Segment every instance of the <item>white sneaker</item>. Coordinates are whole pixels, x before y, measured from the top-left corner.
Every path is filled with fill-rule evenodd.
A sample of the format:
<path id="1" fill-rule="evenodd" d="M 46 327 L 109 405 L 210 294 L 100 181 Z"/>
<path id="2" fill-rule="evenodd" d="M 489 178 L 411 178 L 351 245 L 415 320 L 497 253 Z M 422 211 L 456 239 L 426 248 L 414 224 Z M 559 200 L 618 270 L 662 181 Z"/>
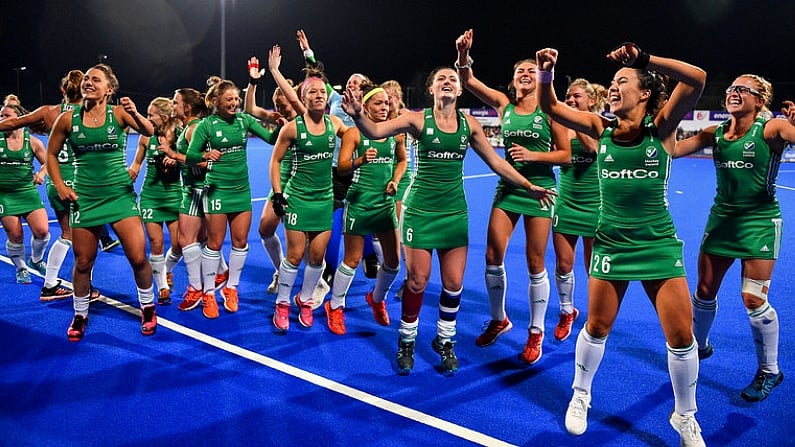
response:
<path id="1" fill-rule="evenodd" d="M 669 421 L 671 425 L 679 434 L 681 439 L 680 443 L 680 447 L 707 447 L 701 433 L 701 428 L 693 415 L 681 415 L 675 412 L 672 412 Z"/>
<path id="2" fill-rule="evenodd" d="M 321 278 L 313 294 L 312 300 L 313 302 L 313 310 L 315 310 L 322 306 L 326 296 L 329 292 L 331 288 L 325 279 Z"/>
<path id="3" fill-rule="evenodd" d="M 272 281 L 269 285 L 266 290 L 268 294 L 276 294 L 278 291 L 278 284 L 279 274 L 277 270 L 273 275 L 272 280 Z"/>
<path id="4" fill-rule="evenodd" d="M 565 418 L 565 425 L 568 432 L 573 435 L 581 435 L 587 430 L 587 418 L 588 410 L 590 407 L 591 395 L 581 390 L 575 390 L 567 410 Z"/>

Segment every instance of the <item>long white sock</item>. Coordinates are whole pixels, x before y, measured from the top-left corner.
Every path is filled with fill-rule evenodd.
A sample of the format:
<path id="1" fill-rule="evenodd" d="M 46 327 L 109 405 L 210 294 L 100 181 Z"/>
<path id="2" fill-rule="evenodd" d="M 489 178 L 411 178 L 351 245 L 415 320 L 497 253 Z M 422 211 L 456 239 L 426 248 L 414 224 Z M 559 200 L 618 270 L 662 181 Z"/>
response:
<path id="1" fill-rule="evenodd" d="M 71 241 L 59 237 L 50 248 L 47 259 L 47 269 L 44 281 L 44 287 L 54 287 L 58 278 L 58 274 L 65 258 L 71 246 Z"/>
<path id="2" fill-rule="evenodd" d="M 149 259 L 152 269 L 152 273 L 156 284 L 159 290 L 160 289 L 168 288 L 166 277 L 165 262 L 165 258 L 163 254 L 159 255 L 150 255 Z"/>
<path id="3" fill-rule="evenodd" d="M 246 261 L 249 249 L 249 245 L 247 243 L 246 246 L 241 248 L 232 247 L 230 254 L 229 265 L 229 275 L 227 285 L 227 287 L 236 288 L 239 284 L 242 271 Z"/>
<path id="4" fill-rule="evenodd" d="M 30 240 L 31 252 L 31 261 L 35 263 L 40 262 L 43 258 L 47 247 L 50 241 L 50 235 L 48 231 L 44 238 L 39 239 L 32 236 Z"/>
<path id="5" fill-rule="evenodd" d="M 584 326 L 580 331 L 577 339 L 575 351 L 575 374 L 572 389 L 579 390 L 591 394 L 591 390 L 593 379 L 599 367 L 605 352 L 605 345 L 607 337 L 603 338 L 592 337 L 587 331 Z"/>
<path id="6" fill-rule="evenodd" d="M 277 235 L 273 235 L 269 237 L 261 238 L 261 242 L 263 247 L 268 255 L 275 269 L 279 270 L 278 269 L 281 263 L 283 256 L 282 245 L 280 240 Z"/>
<path id="7" fill-rule="evenodd" d="M 698 348 L 705 349 L 708 345 L 708 336 L 712 326 L 717 311 L 718 305 L 717 297 L 713 300 L 704 300 L 699 298 L 695 292 L 691 299 L 693 315 L 693 331 Z"/>
<path id="8" fill-rule="evenodd" d="M 505 305 L 506 286 L 507 282 L 504 265 L 486 265 L 485 279 L 490 307 L 491 319 L 497 321 L 502 321 L 506 318 Z"/>
<path id="9" fill-rule="evenodd" d="M 575 277 L 573 271 L 569 271 L 568 273 L 562 274 L 556 271 L 555 276 L 556 288 L 557 288 L 561 313 L 570 314 L 574 312 L 574 296 L 573 296 L 575 285 Z"/>
<path id="10" fill-rule="evenodd" d="M 674 349 L 666 344 L 667 350 L 667 358 L 668 368 L 674 394 L 674 411 L 681 415 L 692 415 L 697 411 L 696 398 L 696 387 L 698 379 L 699 369 L 699 361 L 697 353 L 697 345 L 694 339 L 690 346 L 684 348 Z"/>
<path id="11" fill-rule="evenodd" d="M 154 302 L 154 285 L 148 288 L 144 289 L 137 287 L 138 299 L 140 305 L 143 306 L 155 303 Z"/>
<path id="12" fill-rule="evenodd" d="M 384 301 L 387 293 L 394 282 L 396 277 L 399 272 L 399 264 L 397 268 L 393 269 L 383 264 L 382 263 L 377 274 L 376 281 L 373 292 L 373 300 L 376 304 Z"/>
<path id="13" fill-rule="evenodd" d="M 226 272 L 229 268 L 225 258 L 224 259 L 223 253 L 219 251 L 219 262 L 218 269 L 216 273 L 222 273 Z"/>
<path id="14" fill-rule="evenodd" d="M 168 273 L 172 272 L 174 268 L 179 262 L 182 258 L 182 256 L 175 255 L 170 246 L 166 253 L 165 259 L 166 261 L 165 268 L 166 266 L 166 272 Z"/>
<path id="15" fill-rule="evenodd" d="M 291 292 L 298 272 L 298 267 L 293 265 L 285 257 L 281 263 L 279 269 L 278 291 L 276 301 L 276 303 L 285 303 L 289 305 Z"/>
<path id="16" fill-rule="evenodd" d="M 182 248 L 188 279 L 189 285 L 198 290 L 203 290 L 202 283 L 202 278 L 201 245 L 197 241 Z"/>
<path id="17" fill-rule="evenodd" d="M 348 266 L 343 262 L 341 262 L 336 270 L 333 281 L 332 286 L 331 308 L 336 309 L 340 307 L 345 307 L 346 301 L 346 296 L 352 281 L 355 275 L 355 270 Z"/>
<path id="18" fill-rule="evenodd" d="M 6 239 L 6 248 L 8 256 L 11 258 L 14 265 L 17 271 L 27 268 L 25 263 L 26 257 L 25 248 L 24 244 L 20 243 L 13 243 Z"/>
<path id="19" fill-rule="evenodd" d="M 779 374 L 779 369 L 777 361 L 778 355 L 779 333 L 779 321 L 776 310 L 767 302 L 761 306 L 754 309 L 747 309 L 752 334 L 755 346 L 759 369 L 766 373 Z"/>
<path id="20" fill-rule="evenodd" d="M 544 331 L 544 324 L 546 311 L 548 306 L 550 291 L 550 286 L 548 278 L 547 271 L 545 270 L 537 274 L 533 274 L 529 275 L 530 282 L 528 288 L 528 298 L 530 306 L 531 320 L 529 328 L 539 330 L 542 334 Z"/>
<path id="21" fill-rule="evenodd" d="M 201 256 L 201 265 L 203 284 L 203 291 L 206 293 L 210 293 L 214 292 L 215 286 L 215 277 L 219 269 L 219 264 L 222 258 L 220 251 L 212 250 L 206 246 L 202 249 Z"/>
<path id="22" fill-rule="evenodd" d="M 73 297 L 73 307 L 75 314 L 79 314 L 85 317 L 87 317 L 89 310 L 89 305 L 90 295 L 80 297 L 76 296 Z"/>
<path id="23" fill-rule="evenodd" d="M 302 301 L 311 301 L 313 298 L 314 292 L 321 278 L 324 268 L 323 264 L 319 265 L 315 265 L 307 264 L 304 271 L 303 278 L 302 289 L 301 291 Z"/>

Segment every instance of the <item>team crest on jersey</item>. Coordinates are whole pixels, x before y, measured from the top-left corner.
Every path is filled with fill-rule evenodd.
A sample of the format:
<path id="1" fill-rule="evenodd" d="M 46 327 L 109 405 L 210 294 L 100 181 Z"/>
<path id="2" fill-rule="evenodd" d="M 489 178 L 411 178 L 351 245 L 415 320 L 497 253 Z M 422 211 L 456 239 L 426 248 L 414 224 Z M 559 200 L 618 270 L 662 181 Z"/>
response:
<path id="1" fill-rule="evenodd" d="M 533 121 L 537 124 L 541 123 L 543 119 L 544 118 L 540 116 L 536 116 Z"/>
<path id="2" fill-rule="evenodd" d="M 465 143 L 467 138 L 466 135 L 462 135 L 460 139 L 461 139 L 461 143 Z"/>
<path id="3" fill-rule="evenodd" d="M 650 146 L 646 148 L 645 152 L 647 157 L 650 158 L 656 158 L 657 156 L 657 148 L 653 146 Z"/>
<path id="4" fill-rule="evenodd" d="M 752 141 L 746 141 L 743 145 L 743 154 L 742 152 L 743 157 L 754 157 L 755 155 L 755 143 Z"/>
<path id="5" fill-rule="evenodd" d="M 328 141 L 331 142 L 333 142 L 335 140 L 335 136 L 333 135 L 329 135 L 328 137 Z"/>
<path id="6" fill-rule="evenodd" d="M 108 126 L 107 129 L 107 134 L 110 135 L 116 134 L 116 130 L 115 126 Z"/>

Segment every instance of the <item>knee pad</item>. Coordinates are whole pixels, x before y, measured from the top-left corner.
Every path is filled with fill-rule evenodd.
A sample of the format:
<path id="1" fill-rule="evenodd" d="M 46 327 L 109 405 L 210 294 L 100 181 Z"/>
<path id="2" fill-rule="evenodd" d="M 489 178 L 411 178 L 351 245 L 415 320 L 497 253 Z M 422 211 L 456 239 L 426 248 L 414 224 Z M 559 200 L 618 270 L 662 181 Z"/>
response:
<path id="1" fill-rule="evenodd" d="M 769 300 L 768 299 L 768 291 L 771 281 L 769 280 L 757 280 L 744 277 L 743 276 L 742 281 L 741 293 L 745 294 L 749 294 L 757 297 L 765 301 Z"/>

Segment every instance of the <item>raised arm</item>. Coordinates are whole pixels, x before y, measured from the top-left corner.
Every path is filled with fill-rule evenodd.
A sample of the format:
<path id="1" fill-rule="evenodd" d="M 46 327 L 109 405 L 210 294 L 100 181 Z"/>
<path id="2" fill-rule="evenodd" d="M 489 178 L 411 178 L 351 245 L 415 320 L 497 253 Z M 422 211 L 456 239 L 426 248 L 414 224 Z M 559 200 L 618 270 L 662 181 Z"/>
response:
<path id="1" fill-rule="evenodd" d="M 51 106 L 41 106 L 32 112 L 18 117 L 7 118 L 0 121 L 0 131 L 4 132 L 14 130 L 19 128 L 32 126 L 41 123 L 45 123 L 45 117 L 47 113 L 47 109 Z"/>
<path id="2" fill-rule="evenodd" d="M 795 143 L 795 102 L 786 99 L 781 110 L 785 115 L 786 119 L 777 119 L 768 121 L 764 131 L 765 137 L 772 150 L 779 154 L 783 152 L 784 147 L 788 144 Z"/>
<path id="3" fill-rule="evenodd" d="M 704 129 L 695 135 L 677 142 L 676 141 L 674 152 L 670 155 L 674 158 L 678 158 L 690 155 L 703 148 L 711 146 L 714 142 L 714 133 L 717 126 L 711 126 Z"/>
<path id="4" fill-rule="evenodd" d="M 117 118 L 123 127 L 131 127 L 136 130 L 139 134 L 146 136 L 152 136 L 154 133 L 154 127 L 152 123 L 137 111 L 135 103 L 128 97 L 122 97 L 120 100 L 120 106 L 114 106 L 114 112 Z"/>
<path id="5" fill-rule="evenodd" d="M 590 112 L 576 110 L 557 100 L 553 85 L 554 69 L 558 55 L 557 49 L 546 48 L 536 52 L 536 61 L 538 68 L 536 93 L 540 108 L 555 121 L 567 127 L 575 130 L 593 138 L 597 138 L 601 135 L 606 120 L 597 114 Z"/>
<path id="6" fill-rule="evenodd" d="M 260 69 L 259 64 L 259 60 L 255 57 L 251 57 L 248 61 L 248 67 L 249 81 L 244 98 L 244 111 L 249 114 L 259 119 L 263 120 L 274 121 L 278 118 L 278 113 L 275 118 L 273 113 L 261 107 L 257 106 L 256 101 L 256 91 L 257 85 L 265 69 Z"/>
<path id="7" fill-rule="evenodd" d="M 418 137 L 422 129 L 424 120 L 422 112 L 407 112 L 393 119 L 377 123 L 369 119 L 362 111 L 361 92 L 354 92 L 347 88 L 343 95 L 343 99 L 342 106 L 344 111 L 354 119 L 357 127 L 367 138 L 378 139 L 384 138 L 406 132 L 411 133 L 414 137 Z"/>
<path id="8" fill-rule="evenodd" d="M 487 105 L 500 111 L 508 104 L 510 103 L 510 99 L 503 93 L 487 86 L 474 76 L 472 68 L 473 61 L 469 54 L 473 40 L 473 30 L 469 29 L 456 39 L 456 47 L 458 55 L 455 65 L 460 79 L 464 87 Z"/>
<path id="9" fill-rule="evenodd" d="M 288 82 L 279 69 L 281 61 L 281 50 L 278 45 L 274 45 L 274 47 L 269 51 L 268 66 L 270 72 L 276 82 L 282 93 L 294 109 L 297 115 L 302 115 L 306 112 L 306 108 L 296 92 Z"/>

